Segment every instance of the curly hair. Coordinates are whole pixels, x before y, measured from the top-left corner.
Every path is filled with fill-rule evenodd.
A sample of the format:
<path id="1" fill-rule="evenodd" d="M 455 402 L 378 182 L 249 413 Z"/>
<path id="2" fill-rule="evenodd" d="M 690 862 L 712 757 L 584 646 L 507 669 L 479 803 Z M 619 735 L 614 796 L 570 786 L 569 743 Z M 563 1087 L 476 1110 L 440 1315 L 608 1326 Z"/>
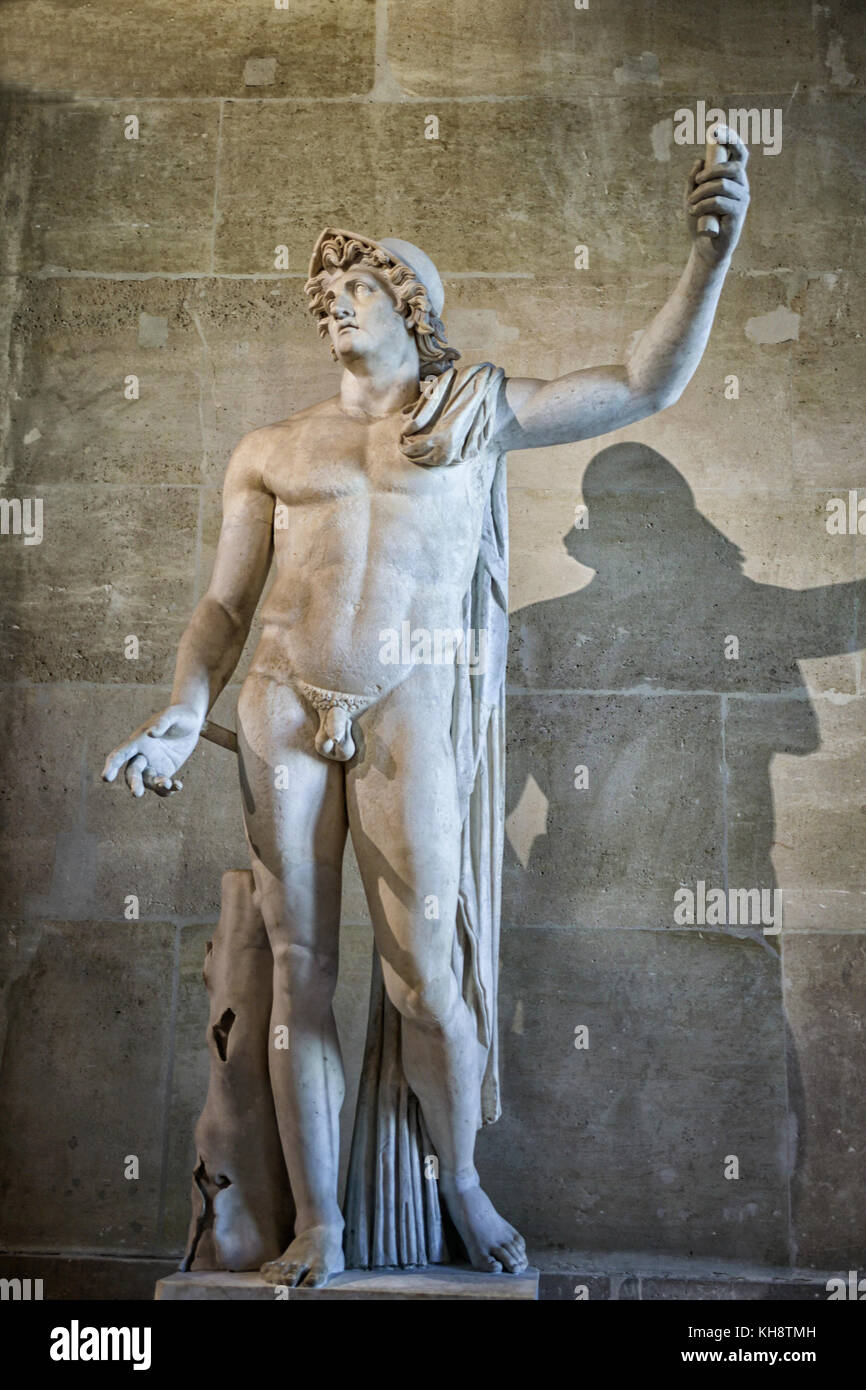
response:
<path id="1" fill-rule="evenodd" d="M 360 265 L 372 270 L 388 281 L 396 300 L 396 307 L 414 335 L 419 356 L 421 378 L 435 377 L 446 371 L 461 354 L 447 343 L 443 323 L 433 312 L 424 286 L 407 266 L 391 258 L 386 251 L 357 239 L 336 234 L 324 242 L 321 248 L 322 269 L 304 284 L 309 310 L 317 321 L 320 336 L 327 337 L 329 314 L 325 299 L 328 281 L 332 275 L 353 265 Z M 331 355 L 337 361 L 337 355 L 332 344 Z"/>

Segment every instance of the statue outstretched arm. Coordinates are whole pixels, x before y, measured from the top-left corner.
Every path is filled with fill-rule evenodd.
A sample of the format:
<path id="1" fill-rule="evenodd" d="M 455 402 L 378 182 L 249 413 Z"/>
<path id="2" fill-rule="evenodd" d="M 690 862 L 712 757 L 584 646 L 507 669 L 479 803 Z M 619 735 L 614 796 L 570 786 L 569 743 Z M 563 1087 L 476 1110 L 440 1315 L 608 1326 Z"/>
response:
<path id="1" fill-rule="evenodd" d="M 237 666 L 267 575 L 272 554 L 274 498 L 263 484 L 261 461 L 268 449 L 261 441 L 267 431 L 257 431 L 240 442 L 230 461 L 224 485 L 222 526 L 210 586 L 194 611 L 179 646 L 170 706 L 143 724 L 107 757 L 101 776 L 112 783 L 122 768 L 132 794 L 140 798 L 147 788 L 164 797 L 183 787 L 176 774 L 194 749 L 209 710 Z"/>
<path id="2" fill-rule="evenodd" d="M 671 296 L 641 336 L 625 364 L 582 369 L 550 381 L 510 377 L 500 401 L 497 436 L 504 450 L 556 445 L 591 438 L 631 424 L 676 402 L 690 379 L 703 354 L 730 259 L 741 232 L 749 200 L 746 166 L 749 152 L 735 131 L 720 127 L 717 142 L 727 157 L 709 167 L 697 160 L 686 186 L 685 205 L 693 246 L 685 269 Z M 713 217 L 719 230 L 715 236 L 699 230 L 698 222 Z"/>

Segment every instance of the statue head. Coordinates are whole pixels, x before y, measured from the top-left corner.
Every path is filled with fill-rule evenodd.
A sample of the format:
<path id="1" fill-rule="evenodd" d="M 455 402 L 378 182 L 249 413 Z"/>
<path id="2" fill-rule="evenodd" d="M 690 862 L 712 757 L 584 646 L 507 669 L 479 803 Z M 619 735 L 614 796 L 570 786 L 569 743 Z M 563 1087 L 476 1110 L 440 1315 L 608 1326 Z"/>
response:
<path id="1" fill-rule="evenodd" d="M 400 239 L 388 238 L 379 241 L 341 229 L 325 228 L 314 249 L 305 290 L 321 336 L 330 338 L 332 357 L 350 367 L 352 361 L 382 347 L 389 335 L 409 335 L 417 350 L 420 378 L 441 375 L 461 354 L 447 344 L 440 316 L 445 297 L 441 279 L 431 259 L 422 250 Z"/>

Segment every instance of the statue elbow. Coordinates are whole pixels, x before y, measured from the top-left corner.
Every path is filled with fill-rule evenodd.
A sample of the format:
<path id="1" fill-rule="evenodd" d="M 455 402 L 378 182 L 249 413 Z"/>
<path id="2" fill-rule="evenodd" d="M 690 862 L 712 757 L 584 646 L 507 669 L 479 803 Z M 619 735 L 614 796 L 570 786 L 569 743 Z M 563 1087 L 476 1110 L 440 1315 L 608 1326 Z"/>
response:
<path id="1" fill-rule="evenodd" d="M 684 389 L 684 383 L 666 383 L 659 387 L 651 393 L 648 413 L 653 414 L 663 411 L 676 403 L 680 398 Z"/>

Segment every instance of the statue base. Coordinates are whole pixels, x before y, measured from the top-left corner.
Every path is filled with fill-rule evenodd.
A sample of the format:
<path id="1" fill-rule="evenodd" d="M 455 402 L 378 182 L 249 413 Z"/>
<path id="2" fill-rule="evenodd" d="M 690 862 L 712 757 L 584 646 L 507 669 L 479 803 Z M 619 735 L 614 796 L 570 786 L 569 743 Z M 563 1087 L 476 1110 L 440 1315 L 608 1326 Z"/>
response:
<path id="1" fill-rule="evenodd" d="M 323 1288 L 311 1289 L 278 1287 L 267 1282 L 256 1272 L 205 1271 L 173 1274 L 156 1282 L 156 1300 L 223 1301 L 227 1300 L 284 1301 L 348 1299 L 359 1300 L 469 1299 L 537 1301 L 539 1274 L 533 1267 L 517 1275 L 477 1273 L 467 1266 L 433 1265 L 422 1268 L 402 1270 L 354 1270 L 337 1275 Z"/>

